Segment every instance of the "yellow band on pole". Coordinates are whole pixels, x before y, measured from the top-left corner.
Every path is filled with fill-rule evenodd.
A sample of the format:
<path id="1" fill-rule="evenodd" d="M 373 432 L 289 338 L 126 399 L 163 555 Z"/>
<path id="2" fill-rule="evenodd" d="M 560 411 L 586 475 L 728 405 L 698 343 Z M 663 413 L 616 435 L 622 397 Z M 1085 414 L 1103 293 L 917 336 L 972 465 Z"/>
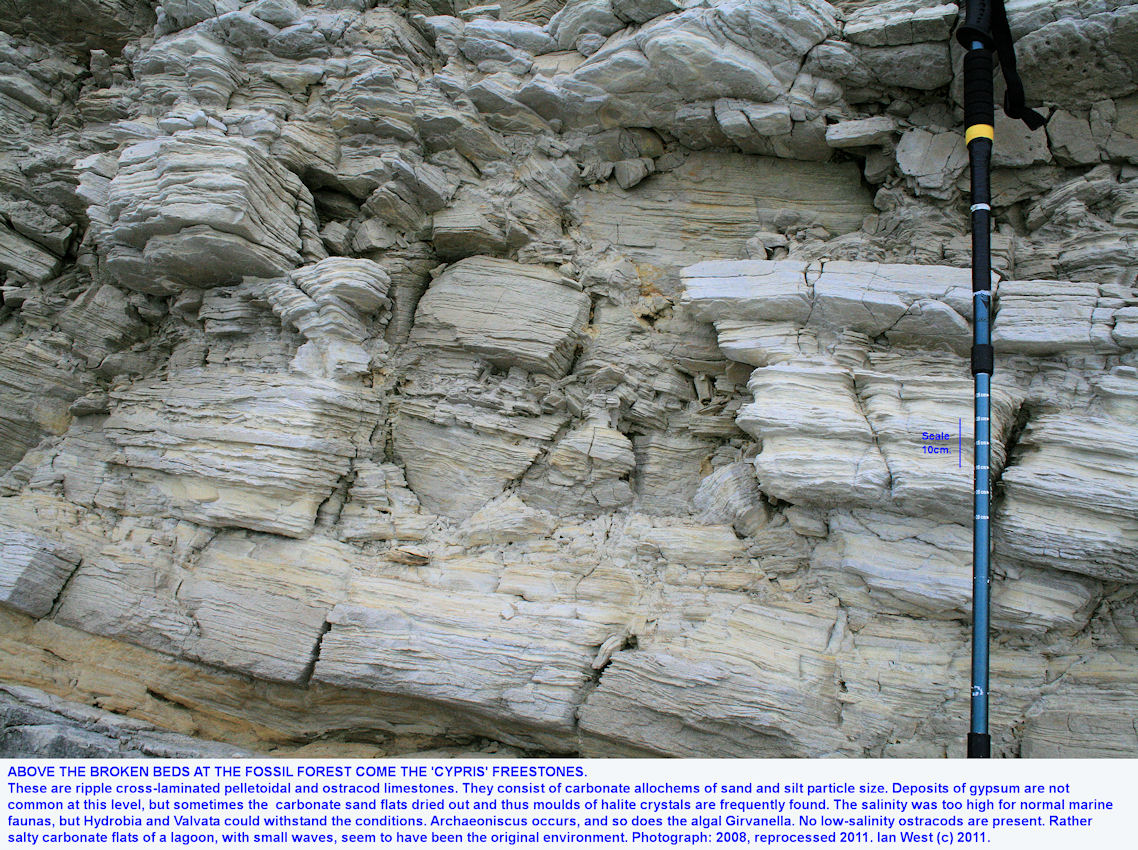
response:
<path id="1" fill-rule="evenodd" d="M 986 124 L 976 124 L 967 128 L 965 136 L 966 145 L 971 143 L 974 139 L 981 138 L 986 138 L 990 140 L 994 140 L 994 126 Z"/>

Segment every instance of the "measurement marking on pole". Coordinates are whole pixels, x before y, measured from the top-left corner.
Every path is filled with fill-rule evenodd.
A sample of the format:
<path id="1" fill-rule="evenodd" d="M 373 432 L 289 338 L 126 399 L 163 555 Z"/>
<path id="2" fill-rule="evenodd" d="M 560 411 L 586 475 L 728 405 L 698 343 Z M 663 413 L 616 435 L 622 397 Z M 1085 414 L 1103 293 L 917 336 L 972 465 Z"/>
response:
<path id="1" fill-rule="evenodd" d="M 974 515 L 974 519 L 979 520 L 988 520 L 990 516 L 986 515 L 982 515 L 978 514 Z"/>

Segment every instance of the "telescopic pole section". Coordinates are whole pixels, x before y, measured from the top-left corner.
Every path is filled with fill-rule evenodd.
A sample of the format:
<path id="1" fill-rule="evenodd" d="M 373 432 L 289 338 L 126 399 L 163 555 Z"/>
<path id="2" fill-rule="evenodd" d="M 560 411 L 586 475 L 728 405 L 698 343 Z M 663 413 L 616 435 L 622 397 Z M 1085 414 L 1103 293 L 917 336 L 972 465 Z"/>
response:
<path id="1" fill-rule="evenodd" d="M 967 743 L 968 758 L 990 758 L 990 739 L 988 721 L 989 667 L 989 575 L 991 482 L 990 473 L 990 392 L 995 354 L 991 344 L 992 302 L 990 248 L 990 165 L 994 133 L 993 82 L 993 50 L 998 54 L 1005 83 L 1004 112 L 1010 118 L 1023 121 L 1032 131 L 1046 124 L 1046 117 L 1026 107 L 1023 87 L 1016 69 L 1016 58 L 1004 0 L 967 0 L 965 22 L 957 28 L 956 39 L 967 51 L 964 60 L 964 113 L 971 172 L 971 200 L 973 312 L 974 337 L 970 365 L 975 379 L 975 439 L 973 629 L 971 707 L 971 723 Z"/>
<path id="2" fill-rule="evenodd" d="M 982 41 L 973 41 L 964 62 L 966 141 L 970 157 L 971 197 L 973 318 L 973 344 L 971 352 L 971 370 L 975 379 L 974 422 L 974 514 L 971 721 L 967 742 L 968 758 L 990 758 L 990 739 L 988 719 L 989 675 L 990 506 L 991 502 L 990 469 L 990 393 L 994 359 L 991 337 L 990 186 L 989 182 L 994 120 L 993 103 L 992 54 Z"/>

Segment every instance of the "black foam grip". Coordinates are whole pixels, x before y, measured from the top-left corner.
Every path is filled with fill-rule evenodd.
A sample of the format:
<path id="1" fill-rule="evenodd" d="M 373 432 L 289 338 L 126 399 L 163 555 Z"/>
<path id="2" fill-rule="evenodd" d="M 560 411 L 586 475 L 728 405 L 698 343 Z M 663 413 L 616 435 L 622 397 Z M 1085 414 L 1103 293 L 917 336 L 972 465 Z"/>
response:
<path id="1" fill-rule="evenodd" d="M 963 67 L 964 75 L 964 121 L 965 127 L 981 124 L 993 125 L 994 121 L 993 70 L 992 53 L 988 49 L 971 50 L 965 55 Z"/>
<path id="2" fill-rule="evenodd" d="M 973 375 L 982 373 L 991 375 L 994 371 L 994 347 L 990 344 L 974 344 L 971 350 L 971 370 Z"/>
<path id="3" fill-rule="evenodd" d="M 990 758 L 990 743 L 991 739 L 989 734 L 968 732 L 967 741 L 967 758 Z"/>
<path id="4" fill-rule="evenodd" d="M 973 42 L 979 41 L 990 49 L 993 45 L 992 28 L 992 3 L 988 0 L 967 0 L 965 22 L 957 29 L 956 36 L 958 41 L 964 48 L 971 48 Z"/>

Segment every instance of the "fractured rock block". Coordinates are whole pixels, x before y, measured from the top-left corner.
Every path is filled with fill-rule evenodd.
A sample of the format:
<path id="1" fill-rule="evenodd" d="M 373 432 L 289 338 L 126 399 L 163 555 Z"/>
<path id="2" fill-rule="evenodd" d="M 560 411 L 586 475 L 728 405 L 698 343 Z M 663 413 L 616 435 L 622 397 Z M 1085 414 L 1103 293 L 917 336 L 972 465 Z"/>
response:
<path id="1" fill-rule="evenodd" d="M 455 260 L 480 254 L 494 255 L 502 253 L 507 249 L 503 217 L 490 209 L 489 202 L 476 196 L 461 195 L 454 205 L 434 214 L 432 240 L 436 250 L 443 259 Z"/>
<path id="2" fill-rule="evenodd" d="M 897 146 L 896 154 L 898 170 L 909 179 L 910 185 L 917 194 L 926 194 L 936 198 L 946 199 L 952 195 L 952 186 L 968 164 L 968 156 L 961 134 L 954 132 L 931 133 L 921 128 L 913 128 L 905 132 Z"/>
<path id="3" fill-rule="evenodd" d="M 159 294 L 172 294 L 187 286 L 206 287 L 238 282 L 244 276 L 275 277 L 302 264 L 307 245 L 319 244 L 312 198 L 300 180 L 248 140 L 198 130 L 130 145 L 120 154 L 116 173 L 107 186 L 105 205 L 88 210 L 93 222 L 99 222 L 95 236 L 108 270 L 124 287 Z"/>
<path id="4" fill-rule="evenodd" d="M 774 604 L 749 603 L 720 610 L 701 626 L 674 640 L 657 640 L 639 649 L 616 652 L 598 687 L 579 710 L 585 753 L 603 752 L 614 746 L 630 754 L 664 754 L 695 757 L 761 756 L 766 757 L 815 757 L 838 752 L 846 742 L 837 729 L 840 715 L 835 660 L 827 648 L 838 608 L 830 603 L 808 605 L 790 602 Z"/>
<path id="5" fill-rule="evenodd" d="M 856 394 L 852 375 L 838 367 L 780 364 L 755 370 L 747 386 L 758 400 L 741 408 L 736 421 L 741 428 L 762 441 L 762 451 L 754 458 L 761 489 L 766 495 L 794 503 L 838 504 L 842 503 L 879 504 L 887 497 L 890 474 Z"/>
<path id="6" fill-rule="evenodd" d="M 827 300 L 833 300 L 840 313 L 852 308 L 861 296 L 875 301 L 894 294 L 906 307 L 922 301 L 935 301 L 946 305 L 963 317 L 971 315 L 972 303 L 971 274 L 969 269 L 949 266 L 843 261 L 825 261 L 821 274 L 815 284 L 815 297 L 819 299 L 824 307 Z M 993 287 L 997 279 L 993 274 Z"/>
<path id="7" fill-rule="evenodd" d="M 29 532 L 0 527 L 0 603 L 36 618 L 47 616 L 64 585 L 79 563 L 81 555 L 69 546 L 51 541 Z"/>
<path id="8" fill-rule="evenodd" d="M 889 116 L 876 116 L 868 118 L 844 121 L 828 126 L 826 130 L 826 142 L 832 147 L 840 149 L 880 145 L 890 141 L 896 129 L 896 120 Z"/>
<path id="9" fill-rule="evenodd" d="M 889 472 L 892 503 L 901 510 L 912 515 L 941 515 L 965 524 L 972 515 L 973 468 L 965 448 L 972 446 L 974 421 L 971 410 L 974 392 L 973 380 L 964 377 L 930 371 L 912 376 L 903 372 L 855 372 L 856 392 Z M 991 468 L 996 479 L 1004 465 L 1004 445 L 1014 423 L 1017 407 L 1013 396 L 1001 386 L 991 392 Z"/>
<path id="10" fill-rule="evenodd" d="M 637 534 L 642 542 L 640 548 L 653 556 L 657 555 L 672 563 L 700 566 L 724 565 L 745 555 L 745 548 L 730 526 L 714 525 L 690 527 L 677 526 L 657 527 L 651 526 L 638 530 Z"/>
<path id="11" fill-rule="evenodd" d="M 0 469 L 6 470 L 19 461 L 29 449 L 35 446 L 45 434 L 63 434 L 71 423 L 69 405 L 83 394 L 92 381 L 91 377 L 82 373 L 69 356 L 33 339 L 7 341 L 0 349 Z"/>
<path id="12" fill-rule="evenodd" d="M 85 560 L 61 599 L 56 621 L 86 631 L 178 656 L 184 656 L 260 678 L 299 684 L 307 680 L 328 612 L 343 596 L 353 563 L 353 550 L 332 540 L 318 539 L 303 542 L 226 533 L 209 542 L 192 568 L 160 547 L 135 541 L 112 545 Z"/>
<path id="13" fill-rule="evenodd" d="M 702 480 L 693 500 L 705 519 L 711 522 L 730 522 L 739 534 L 746 536 L 755 535 L 769 520 L 769 511 L 758 485 L 752 465 L 745 462 L 737 462 L 721 468 Z"/>
<path id="14" fill-rule="evenodd" d="M 132 513 L 172 512 L 176 515 L 205 525 L 236 526 L 301 538 L 311 532 L 318 506 L 329 496 L 374 425 L 368 412 L 375 403 L 368 389 L 289 374 L 256 373 L 233 369 L 212 368 L 184 371 L 165 380 L 140 381 L 113 392 L 114 409 L 105 424 L 105 432 L 120 454 L 114 459 L 130 482 L 117 507 Z"/>
<path id="15" fill-rule="evenodd" d="M 855 10 L 849 15 L 843 28 L 843 35 L 852 43 L 868 46 L 902 45 L 928 41 L 942 41 L 947 38 L 958 15 L 956 4 L 937 4 L 922 0 L 889 0 Z"/>
<path id="16" fill-rule="evenodd" d="M 197 626 L 183 648 L 184 655 L 264 679 L 302 684 L 308 679 L 329 611 L 345 595 L 354 560 L 355 550 L 333 541 L 315 538 L 301 542 L 229 534 L 220 536 L 209 545 L 177 591 L 177 598 Z"/>
<path id="17" fill-rule="evenodd" d="M 685 268 L 683 272 L 684 290 L 682 301 L 691 311 L 693 316 L 704 321 L 784 321 L 804 326 L 811 313 L 813 292 L 807 281 L 807 263 L 800 261 L 705 261 Z"/>
<path id="18" fill-rule="evenodd" d="M 877 513 L 848 515 L 840 513 L 830 517 L 831 539 L 837 549 L 838 562 L 833 565 L 847 576 L 856 576 L 870 593 L 864 597 L 857 586 L 838 579 L 833 587 L 845 604 L 869 611 L 889 611 L 911 616 L 966 620 L 971 617 L 972 583 L 971 529 L 965 525 Z M 991 606 L 993 625 L 1000 631 L 1038 633 L 1052 629 L 1074 633 L 1085 626 L 1099 600 L 1099 586 L 1094 582 L 1054 571 L 1015 567 L 997 559 Z"/>
<path id="19" fill-rule="evenodd" d="M 694 505 L 693 500 L 703 474 L 705 464 L 713 452 L 712 443 L 681 434 L 654 433 L 634 436 L 633 443 L 636 459 L 635 485 L 640 510 L 650 514 L 683 515 L 691 512 Z"/>
<path id="20" fill-rule="evenodd" d="M 746 244 L 760 226 L 755 217 L 773 220 L 786 215 L 821 224 L 834 233 L 846 233 L 859 229 L 862 219 L 874 209 L 853 163 L 819 163 L 732 154 L 694 153 L 677 169 L 651 177 L 627 193 L 610 184 L 577 195 L 573 207 L 581 219 L 582 232 L 588 239 L 610 241 L 641 268 L 641 275 L 666 295 L 679 294 L 678 271 L 696 260 L 710 260 L 743 255 Z"/>
<path id="21" fill-rule="evenodd" d="M 1000 284 L 998 309 L 993 327 L 993 343 L 999 351 L 1040 355 L 1064 353 L 1086 353 L 1096 348 L 1092 334 L 1092 319 L 1099 297 L 1098 285 L 1092 282 L 1073 282 L 1053 280 L 1033 280 L 1029 281 L 1005 281 Z"/>
<path id="22" fill-rule="evenodd" d="M 419 302 L 410 342 L 450 351 L 467 353 L 503 368 L 517 366 L 531 372 L 560 377 L 567 372 L 578 341 L 578 335 L 589 314 L 590 298 L 559 273 L 544 267 L 486 257 L 474 257 L 451 265 L 435 280 Z"/>
<path id="23" fill-rule="evenodd" d="M 509 543 L 548 537 L 556 525 L 558 519 L 548 511 L 534 509 L 526 505 L 517 495 L 511 494 L 503 499 L 487 505 L 468 519 L 459 530 L 460 537 L 468 544 L 474 546 Z"/>
<path id="24" fill-rule="evenodd" d="M 1132 582 L 1138 579 L 1138 505 L 1135 454 L 1138 437 L 1132 425 L 1113 416 L 1073 412 L 1041 416 L 1029 422 L 1019 441 L 1017 457 L 1002 475 L 1006 499 L 994 524 L 996 551 L 1032 565 L 1078 573 L 1110 581 Z M 1078 521 L 1072 521 L 1073 506 L 1078 506 Z"/>
<path id="25" fill-rule="evenodd" d="M 371 358 L 361 345 L 372 333 L 365 322 L 389 305 L 387 294 L 391 279 L 384 269 L 370 260 L 332 257 L 274 280 L 248 279 L 242 289 L 267 301 L 282 322 L 297 329 L 308 341 L 298 352 L 293 364 L 294 370 L 331 378 L 354 376 L 368 371 Z"/>
<path id="26" fill-rule="evenodd" d="M 13 280 L 18 279 L 33 282 L 40 282 L 48 280 L 58 273 L 61 265 L 60 259 L 37 244 L 11 229 L 0 218 L 0 269 L 13 274 Z"/>
<path id="27" fill-rule="evenodd" d="M 408 487 L 402 470 L 394 464 L 380 464 L 369 462 L 357 462 L 353 468 L 355 478 L 347 496 L 347 501 L 340 514 L 338 528 L 341 539 L 351 542 L 397 539 L 422 540 L 426 535 L 427 529 L 435 520 L 434 516 L 421 510 L 418 498 Z"/>
<path id="28" fill-rule="evenodd" d="M 810 264 L 800 261 L 745 260 L 698 263 L 683 270 L 684 302 L 696 317 L 715 323 L 721 349 L 732 359 L 758 366 L 819 352 L 814 336 L 833 337 L 855 332 L 872 339 L 884 333 L 893 344 L 966 353 L 972 337 L 966 318 L 971 309 L 971 283 L 969 270 L 954 267 L 838 261 Z"/>
<path id="29" fill-rule="evenodd" d="M 62 594 L 54 620 L 63 625 L 173 655 L 180 654 L 195 630 L 192 620 L 176 599 L 176 590 L 187 573 L 169 553 L 156 547 L 125 544 L 113 544 L 85 556 L 82 564 Z"/>
<path id="30" fill-rule="evenodd" d="M 591 421 L 564 436 L 550 451 L 545 463 L 524 481 L 520 493 L 533 504 L 560 515 L 581 513 L 591 515 L 614 509 L 632 501 L 633 493 L 627 479 L 635 467 L 635 458 L 631 441 L 622 433 Z"/>
<path id="31" fill-rule="evenodd" d="M 393 428 L 395 450 L 406 471 L 407 480 L 414 493 L 430 511 L 463 520 L 501 494 L 509 483 L 521 477 L 540 455 L 543 445 L 552 440 L 564 419 L 554 417 L 508 417 L 468 405 L 436 404 L 416 399 L 403 402 Z"/>
<path id="32" fill-rule="evenodd" d="M 522 601 L 516 596 L 467 590 L 461 594 L 412 581 L 356 576 L 346 600 L 335 607 L 329 619 L 333 627 L 324 638 L 313 677 L 316 682 L 414 696 L 470 710 L 517 726 L 538 726 L 569 732 L 575 727 L 576 705 L 593 678 L 592 658 L 613 630 L 612 626 L 579 618 L 573 605 Z"/>

